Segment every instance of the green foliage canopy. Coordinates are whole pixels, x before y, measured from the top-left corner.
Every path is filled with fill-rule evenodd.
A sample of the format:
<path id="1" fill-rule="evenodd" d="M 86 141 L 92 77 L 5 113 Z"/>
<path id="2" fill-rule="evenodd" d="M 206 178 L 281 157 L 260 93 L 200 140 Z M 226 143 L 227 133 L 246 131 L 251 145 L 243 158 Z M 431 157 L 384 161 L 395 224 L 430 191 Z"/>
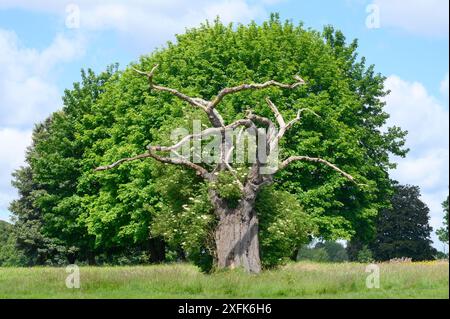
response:
<path id="1" fill-rule="evenodd" d="M 443 222 L 444 226 L 436 231 L 440 241 L 441 241 L 448 244 L 449 242 L 449 234 L 448 236 L 449 230 L 449 209 L 448 196 L 447 198 L 442 204 L 443 209 L 445 214 Z"/>
<path id="2" fill-rule="evenodd" d="M 429 225 L 429 209 L 420 199 L 420 189 L 416 186 L 394 184 L 395 188 L 395 192 L 391 200 L 392 208 L 382 210 L 378 217 L 377 224 L 377 232 L 376 237 L 370 248 L 374 254 L 374 259 L 383 261 L 397 258 L 408 257 L 414 260 L 429 260 L 434 259 L 436 252 L 432 246 L 430 236 L 432 229 Z"/>
<path id="3" fill-rule="evenodd" d="M 299 154 L 324 158 L 350 173 L 367 186 L 359 187 L 350 183 L 329 168 L 309 163 L 296 163 L 277 175 L 275 186 L 260 195 L 261 233 L 263 264 L 271 266 L 294 254 L 295 246 L 306 241 L 313 231 L 324 239 L 371 237 L 373 233 L 373 221 L 379 210 L 387 205 L 391 192 L 387 169 L 395 166 L 389 159 L 390 154 L 405 156 L 404 137 L 406 133 L 395 127 L 381 131 L 387 118 L 381 98 L 386 95 L 383 85 L 384 77 L 375 73 L 373 66 L 367 66 L 364 58 L 357 59 L 357 41 L 347 43 L 342 33 L 327 26 L 322 33 L 284 22 L 275 15 L 262 24 L 227 26 L 219 22 L 208 23 L 177 36 L 177 41 L 142 58 L 132 66 L 147 71 L 156 63 L 160 64 L 153 80 L 191 95 L 209 99 L 224 87 L 273 79 L 291 84 L 293 75 L 300 74 L 309 84 L 293 91 L 283 91 L 277 88 L 241 93 L 225 98 L 219 109 L 226 122 L 242 118 L 248 108 L 256 114 L 273 117 L 264 102 L 264 96 L 270 96 L 286 118 L 294 117 L 299 108 L 308 107 L 321 115 L 320 119 L 305 114 L 300 124 L 287 133 L 282 145 L 281 157 Z M 103 254 L 129 253 L 131 247 L 139 252 L 146 250 L 151 240 L 162 237 L 173 250 L 181 249 L 201 263 L 208 263 L 212 253 L 209 233 L 216 220 L 205 198 L 206 188 L 194 173 L 148 160 L 128 163 L 110 171 L 94 172 L 94 167 L 142 153 L 148 144 L 168 145 L 171 130 L 178 127 L 192 128 L 192 119 L 207 120 L 203 114 L 168 94 L 148 91 L 148 81 L 129 68 L 119 72 L 114 67 L 101 74 L 83 73 L 82 82 L 64 94 L 64 109 L 52 115 L 47 124 L 35 137 L 35 142 L 27 159 L 28 166 L 16 172 L 16 188 L 29 181 L 18 176 L 28 173 L 33 183 L 33 192 L 23 192 L 19 201 L 27 201 L 27 208 L 15 203 L 14 213 L 25 221 L 32 220 L 22 213 L 24 209 L 35 211 L 39 224 L 36 231 L 62 250 L 66 256 L 84 260 Z M 222 189 L 229 196 L 235 196 L 234 189 Z"/>

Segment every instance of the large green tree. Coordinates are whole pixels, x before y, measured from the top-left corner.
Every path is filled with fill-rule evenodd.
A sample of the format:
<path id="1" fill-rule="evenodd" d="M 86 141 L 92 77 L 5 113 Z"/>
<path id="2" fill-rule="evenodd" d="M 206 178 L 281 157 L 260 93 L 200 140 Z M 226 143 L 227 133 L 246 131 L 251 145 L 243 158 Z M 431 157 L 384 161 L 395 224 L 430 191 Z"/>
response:
<path id="1" fill-rule="evenodd" d="M 431 245 L 432 242 L 430 238 L 432 229 L 429 223 L 429 208 L 420 199 L 420 190 L 418 186 L 401 185 L 394 183 L 395 192 L 391 200 L 392 208 L 382 210 L 377 219 L 377 229 L 375 241 L 371 245 L 371 249 L 374 254 L 375 259 L 383 261 L 395 258 L 408 257 L 414 260 L 429 260 L 434 259 L 436 251 Z"/>
<path id="2" fill-rule="evenodd" d="M 7 266 L 21 266 L 26 265 L 26 261 L 27 259 L 23 252 L 17 249 L 16 242 L 16 235 L 14 231 L 14 226 L 6 221 L 0 220 L 0 267 Z"/>
<path id="3" fill-rule="evenodd" d="M 442 204 L 443 210 L 444 208 L 444 213 L 445 213 L 443 222 L 444 226 L 436 231 L 440 241 L 441 241 L 448 244 L 449 242 L 449 207 L 448 196 L 447 198 Z"/>
<path id="4" fill-rule="evenodd" d="M 355 235 L 369 236 L 373 230 L 372 220 L 380 208 L 386 205 L 390 189 L 387 170 L 395 165 L 389 161 L 389 154 L 403 155 L 404 132 L 394 127 L 384 133 L 380 130 L 388 116 L 383 110 L 383 77 L 375 73 L 372 66 L 366 67 L 364 59 L 357 60 L 356 41 L 347 44 L 343 34 L 328 27 L 322 34 L 304 29 L 289 22 L 282 23 L 275 17 L 259 26 L 255 23 L 245 26 L 225 26 L 217 21 L 212 25 L 206 24 L 177 37 L 177 42 L 144 58 L 123 73 L 129 83 L 136 83 L 140 86 L 129 99 L 120 101 L 125 110 L 129 102 L 144 99 L 139 107 L 143 112 L 157 108 L 166 119 L 161 124 L 159 132 L 151 131 L 131 142 L 124 132 L 130 131 L 121 122 L 114 142 L 105 146 L 103 156 L 98 158 L 99 170 L 107 170 L 118 166 L 118 171 L 137 167 L 151 161 L 128 162 L 150 157 L 164 163 L 181 164 L 193 170 L 192 178 L 185 178 L 179 188 L 195 190 L 197 185 L 206 182 L 214 213 L 208 219 L 218 222 L 213 227 L 215 246 L 213 252 L 220 267 L 242 265 L 251 270 L 259 271 L 257 229 L 259 215 L 253 208 L 262 185 L 270 183 L 295 195 L 317 225 L 323 238 L 350 238 Z M 277 126 L 283 138 L 281 146 L 282 170 L 264 177 L 257 172 L 258 167 L 248 165 L 240 168 L 246 172 L 241 178 L 223 161 L 216 166 L 200 165 L 181 159 L 174 160 L 162 152 L 176 149 L 169 141 L 170 131 L 180 125 L 191 128 L 191 119 L 200 119 L 222 134 L 224 129 L 239 126 L 272 128 Z M 296 125 L 285 125 L 303 108 L 310 108 Z M 102 216 L 94 206 L 89 217 L 94 226 Z M 115 174 L 113 170 L 97 175 L 102 179 Z M 178 178 L 172 170 L 170 180 Z M 148 152 L 141 153 L 149 144 Z M 232 232 L 230 225 L 237 225 Z M 132 120 L 126 113 L 123 117 Z"/>
<path id="5" fill-rule="evenodd" d="M 218 259 L 216 237 L 220 224 L 216 203 L 233 210 L 242 198 L 242 189 L 253 177 L 257 190 L 247 189 L 249 209 L 248 226 L 259 219 L 262 265 L 272 266 L 294 256 L 297 248 L 315 235 L 327 239 L 371 238 L 374 228 L 373 221 L 380 209 L 388 205 L 391 189 L 387 171 L 395 166 L 389 159 L 390 154 L 404 156 L 404 132 L 397 128 L 381 129 L 389 115 L 383 111 L 384 78 L 357 56 L 357 41 L 347 43 L 342 33 L 327 26 L 322 33 L 305 29 L 290 22 L 282 23 L 275 14 L 264 24 L 226 26 L 216 20 L 177 36 L 177 41 L 144 57 L 123 71 L 109 70 L 99 75 L 84 73 L 81 83 L 66 91 L 63 109 L 53 115 L 39 136 L 27 161 L 29 165 L 16 180 L 24 186 L 29 176 L 33 190 L 20 198 L 38 216 L 36 230 L 72 258 L 91 259 L 95 255 L 149 253 L 150 261 L 163 260 L 165 241 L 169 249 L 209 269 Z M 280 142 L 280 158 L 284 160 L 297 155 L 306 156 L 285 162 L 285 168 L 269 178 L 252 173 L 249 163 L 233 166 L 234 172 L 222 164 L 207 181 L 195 172 L 213 171 L 213 166 L 200 164 L 193 170 L 163 164 L 155 160 L 128 161 L 112 170 L 95 172 L 93 168 L 144 153 L 148 145 L 171 145 L 171 132 L 180 126 L 193 130 L 193 119 L 216 127 L 242 120 L 251 126 L 280 128 L 297 117 L 298 111 L 307 108 L 300 120 L 289 126 Z M 150 72 L 156 63 L 158 67 L 149 78 L 137 72 Z M 214 107 L 205 112 L 205 101 L 214 101 Z M 169 156 L 153 148 L 152 157 Z M 225 265 L 238 264 L 239 259 L 227 258 Z M 267 84 L 261 86 L 239 87 L 251 83 Z M 240 87 L 232 94 L 222 89 Z M 258 232 L 254 226 L 252 230 L 253 239 Z M 270 183 L 274 185 L 263 187 L 260 182 Z M 211 192 L 218 201 L 210 201 Z M 192 100 L 188 96 L 202 98 Z"/>
<path id="6" fill-rule="evenodd" d="M 54 113 L 43 123 L 36 125 L 33 134 L 33 144 L 27 149 L 26 160 L 27 165 L 17 170 L 13 175 L 13 184 L 19 191 L 19 199 L 12 202 L 9 208 L 13 213 L 17 235 L 17 245 L 29 258 L 29 264 L 63 263 L 89 259 L 92 263 L 95 251 L 94 242 L 94 236 L 89 235 L 85 224 L 78 219 L 82 212 L 81 199 L 78 188 L 80 175 L 86 169 L 83 159 L 84 152 L 91 145 L 92 140 L 79 138 L 86 126 L 83 122 L 86 116 L 92 112 L 92 106 L 103 90 L 105 84 L 116 71 L 116 67 L 111 67 L 99 75 L 95 75 L 92 71 L 82 72 L 82 83 L 75 83 L 72 90 L 66 90 L 63 99 L 64 106 L 61 110 Z"/>
<path id="7" fill-rule="evenodd" d="M 12 225 L 11 225 L 5 221 L 1 220 L 0 221 L 0 245 L 5 245 L 12 231 Z"/>
<path id="8" fill-rule="evenodd" d="M 66 259 L 65 255 L 66 251 L 63 245 L 50 235 L 45 234 L 43 229 L 44 219 L 40 205 L 36 200 L 43 194 L 43 189 L 35 178 L 34 171 L 31 165 L 31 158 L 36 156 L 36 144 L 41 142 L 46 138 L 48 129 L 52 122 L 51 117 L 34 128 L 32 136 L 32 145 L 27 149 L 25 159 L 28 164 L 14 171 L 12 185 L 18 190 L 19 198 L 11 202 L 9 209 L 12 213 L 14 225 L 15 240 L 17 248 L 27 257 L 26 264 L 29 265 L 58 264 Z"/>

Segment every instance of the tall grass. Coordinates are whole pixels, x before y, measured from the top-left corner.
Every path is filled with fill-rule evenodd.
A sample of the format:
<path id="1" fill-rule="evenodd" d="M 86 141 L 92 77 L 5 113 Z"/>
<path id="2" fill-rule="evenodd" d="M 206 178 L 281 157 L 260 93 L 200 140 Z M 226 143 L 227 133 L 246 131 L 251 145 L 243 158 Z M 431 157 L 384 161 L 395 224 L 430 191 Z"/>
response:
<path id="1" fill-rule="evenodd" d="M 366 265 L 354 263 L 331 264 L 303 262 L 288 265 L 276 270 L 266 271 L 258 275 L 247 274 L 239 270 L 218 272 L 210 275 L 201 273 L 196 267 L 188 264 L 176 264 L 145 266 L 101 267 L 80 267 L 80 289 L 68 289 L 65 284 L 67 274 L 64 268 L 37 267 L 31 268 L 0 268 L 0 298 L 449 298 L 449 267 L 447 262 L 388 264 L 380 264 L 380 289 L 366 287 L 366 279 L 369 274 L 365 272 Z"/>

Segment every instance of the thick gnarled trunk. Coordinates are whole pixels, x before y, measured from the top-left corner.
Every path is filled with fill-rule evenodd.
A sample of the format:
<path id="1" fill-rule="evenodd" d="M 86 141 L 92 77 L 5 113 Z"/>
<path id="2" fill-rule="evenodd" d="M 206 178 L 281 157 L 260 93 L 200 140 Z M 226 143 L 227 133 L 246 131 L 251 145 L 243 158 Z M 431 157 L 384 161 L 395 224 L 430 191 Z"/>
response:
<path id="1" fill-rule="evenodd" d="M 261 266 L 259 250 L 258 227 L 258 219 L 256 213 L 252 210 L 248 211 L 241 206 L 236 209 L 231 209 L 223 216 L 222 216 L 216 229 L 215 236 L 216 245 L 217 263 L 218 268 L 228 268 L 232 269 L 238 267 L 243 267 L 246 271 L 257 273 L 261 271 Z"/>
<path id="2" fill-rule="evenodd" d="M 241 267 L 250 272 L 257 273 L 261 271 L 260 251 L 259 242 L 259 232 L 258 217 L 254 209 L 254 206 L 257 193 L 257 189 L 250 187 L 246 187 L 244 191 L 243 197 L 236 208 L 232 208 L 214 192 L 210 192 L 210 198 L 219 219 L 215 232 L 216 256 L 216 264 L 219 269 L 226 268 L 231 269 Z"/>

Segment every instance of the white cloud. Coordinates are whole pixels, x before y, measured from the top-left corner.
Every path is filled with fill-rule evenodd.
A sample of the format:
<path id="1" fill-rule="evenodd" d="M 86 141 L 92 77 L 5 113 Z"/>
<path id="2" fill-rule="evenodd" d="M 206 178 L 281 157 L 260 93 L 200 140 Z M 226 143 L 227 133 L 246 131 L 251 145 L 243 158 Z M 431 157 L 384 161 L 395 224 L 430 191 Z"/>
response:
<path id="1" fill-rule="evenodd" d="M 267 18 L 269 14 L 268 8 L 283 0 L 220 0 L 216 1 L 204 0 L 131 0 L 127 1 L 115 0 L 100 0 L 96 1 L 80 0 L 43 0 L 39 1 L 17 0 L 0 0 L 0 8 L 18 8 L 51 14 L 58 17 L 62 28 L 65 21 L 72 16 L 72 9 L 66 11 L 69 5 L 76 5 L 79 9 L 79 25 L 78 32 L 87 36 L 101 36 L 103 31 L 113 31 L 119 41 L 118 45 L 130 51 L 136 56 L 150 52 L 169 41 L 175 41 L 175 34 L 183 34 L 186 28 L 195 27 L 206 20 L 213 21 L 218 15 L 223 23 L 237 22 L 244 23 L 262 18 Z"/>
<path id="2" fill-rule="evenodd" d="M 274 5 L 288 1 L 286 0 L 262 0 L 260 1 L 264 4 L 270 5 Z"/>
<path id="3" fill-rule="evenodd" d="M 448 172 L 449 154 L 448 149 L 434 148 L 409 157 L 406 159 L 400 160 L 400 164 L 394 174 L 410 184 L 419 185 L 425 190 L 431 191 L 440 190 L 447 187 L 448 181 Z"/>
<path id="4" fill-rule="evenodd" d="M 62 63 L 69 62 L 83 55 L 85 50 L 85 46 L 86 44 L 84 38 L 80 36 L 76 36 L 71 38 L 68 38 L 61 34 L 57 34 L 50 46 L 45 49 L 41 52 L 38 57 L 38 67 L 37 72 L 42 75 L 46 73 L 57 65 Z"/>
<path id="5" fill-rule="evenodd" d="M 44 119 L 52 111 L 56 110 L 60 103 L 60 94 L 52 74 L 59 64 L 70 61 L 84 53 L 82 38 L 69 39 L 60 34 L 56 36 L 50 46 L 41 51 L 31 48 L 23 47 L 15 33 L 0 29 L 0 67 L 1 71 L 0 76 L 0 127 L 30 127 L 34 123 Z"/>
<path id="6" fill-rule="evenodd" d="M 443 105 L 433 96 L 429 95 L 424 85 L 419 82 L 408 82 L 403 80 L 397 76 L 393 75 L 386 80 L 386 87 L 391 90 L 391 94 L 386 98 L 387 106 L 387 110 L 391 117 L 388 124 L 395 124 L 400 126 L 404 129 L 408 130 L 407 142 L 413 153 L 417 151 L 422 151 L 425 149 L 434 149 L 441 148 L 448 149 L 448 143 L 449 139 L 447 134 L 449 130 L 448 109 Z"/>
<path id="7" fill-rule="evenodd" d="M 0 153 L 0 218 L 6 218 L 5 213 L 10 201 L 15 198 L 16 192 L 11 186 L 11 173 L 23 163 L 26 146 L 31 143 L 31 128 L 33 124 L 44 119 L 52 112 L 58 109 L 61 104 L 61 98 L 54 73 L 62 63 L 69 62 L 83 54 L 84 50 L 84 42 L 82 37 L 68 38 L 61 34 L 57 35 L 49 46 L 42 50 L 24 47 L 15 33 L 10 31 L 0 29 Z"/>
<path id="8" fill-rule="evenodd" d="M 442 220 L 443 222 L 444 214 L 442 206 L 442 202 L 447 198 L 448 194 L 448 188 L 432 193 L 423 193 L 421 198 L 428 206 L 430 208 L 431 216 L 429 223 L 433 229 L 433 233 L 431 237 L 434 243 L 434 246 L 440 250 L 444 250 L 448 253 L 448 245 L 442 243 L 438 238 L 435 232 L 439 228 L 443 227 Z"/>
<path id="9" fill-rule="evenodd" d="M 24 131 L 8 128 L 0 128 L 0 148 L 2 151 L 2 155 L 0 158 L 0 166 L 18 167 L 24 163 L 24 159 L 25 149 L 31 142 L 31 130 L 24 130 Z M 1 177 L 0 180 L 4 180 Z"/>
<path id="10" fill-rule="evenodd" d="M 217 1 L 199 0 L 184 1 L 180 0 L 153 0 L 149 1 L 135 0 L 125 1 L 113 0 L 90 1 L 86 0 L 70 1 L 43 0 L 38 3 L 24 0 L 2 0 L 0 4 L 0 8 L 7 8 L 16 7 L 47 12 L 63 16 L 67 15 L 65 9 L 68 4 L 76 4 L 80 10 L 80 29 L 99 30 L 111 29 L 133 35 L 144 35 L 148 38 L 162 33 L 167 38 L 175 33 L 182 32 L 187 27 L 195 26 L 207 19 L 213 20 L 218 14 L 223 22 L 246 22 L 252 19 L 266 16 L 265 6 L 276 4 L 280 0 L 265 0 L 248 2 L 244 0 L 221 0 Z"/>
<path id="11" fill-rule="evenodd" d="M 442 226 L 443 215 L 441 205 L 448 194 L 449 178 L 449 116 L 448 105 L 444 105 L 437 99 L 430 95 L 421 83 L 405 81 L 394 75 L 388 78 L 386 82 L 386 88 L 391 90 L 391 94 L 386 97 L 386 111 L 392 116 L 388 121 L 388 125 L 396 125 L 408 130 L 407 145 L 411 150 L 405 159 L 395 158 L 399 168 L 391 172 L 392 177 L 403 184 L 420 185 L 423 201 L 429 206 L 431 214 L 430 223 L 434 230 Z M 437 248 L 442 247 L 434 233 L 432 237 Z"/>
<path id="12" fill-rule="evenodd" d="M 16 193 L 11 186 L 11 173 L 18 168 L 24 163 L 24 156 L 26 147 L 31 143 L 31 130 L 25 130 L 24 131 L 8 128 L 0 128 L 0 148 L 2 151 L 0 157 L 0 219 L 6 219 L 7 215 L 2 215 L 2 212 L 6 212 L 10 202 L 15 198 Z"/>
<path id="13" fill-rule="evenodd" d="M 174 35 L 184 33 L 186 28 L 195 27 L 206 20 L 213 21 L 218 15 L 223 23 L 238 22 L 245 22 L 269 15 L 264 8 L 267 4 L 255 2 L 251 4 L 244 0 L 222 0 L 218 1 L 196 0 L 190 0 L 188 6 L 183 0 L 149 1 L 132 0 L 125 3 L 120 1 L 104 1 L 100 2 L 84 1 L 79 1 L 80 13 L 80 27 L 82 32 L 111 30 L 116 31 L 124 42 L 138 48 L 138 52 L 144 53 L 149 51 L 169 40 L 174 40 Z"/>
<path id="14" fill-rule="evenodd" d="M 212 19 L 218 15 L 219 15 L 222 21 L 227 22 L 245 21 L 248 20 L 253 19 L 259 16 L 264 16 L 265 12 L 260 6 L 251 6 L 244 1 L 238 0 L 225 0 L 206 6 L 204 10 L 204 14 L 208 19 Z M 201 20 L 201 15 L 199 17 Z"/>
<path id="15" fill-rule="evenodd" d="M 59 100 L 58 91 L 56 87 L 42 80 L 38 77 L 31 77 L 13 80 L 3 77 L 0 81 L 0 102 L 2 106 L 0 109 L 0 124 L 8 126 L 28 127 L 33 123 L 42 119 L 49 114 L 50 110 L 54 110 Z"/>
<path id="16" fill-rule="evenodd" d="M 392 27 L 399 28 L 411 33 L 428 36 L 444 36 L 448 35 L 449 19 L 449 0 L 444 0 L 376 0 L 372 2 L 380 7 L 381 27 Z"/>
<path id="17" fill-rule="evenodd" d="M 447 98 L 449 97 L 449 72 L 447 72 L 443 80 L 441 81 L 440 86 L 440 91 L 443 96 Z"/>

